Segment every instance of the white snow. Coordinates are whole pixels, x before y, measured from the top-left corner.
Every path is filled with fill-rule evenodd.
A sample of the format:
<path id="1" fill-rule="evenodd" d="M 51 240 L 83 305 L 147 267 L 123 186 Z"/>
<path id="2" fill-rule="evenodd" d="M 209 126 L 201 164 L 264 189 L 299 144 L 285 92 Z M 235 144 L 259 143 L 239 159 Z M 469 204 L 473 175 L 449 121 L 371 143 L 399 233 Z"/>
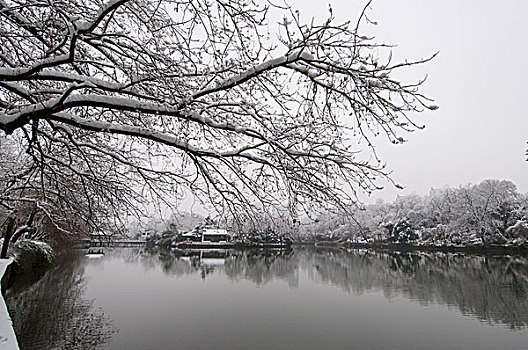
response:
<path id="1" fill-rule="evenodd" d="M 0 350 L 6 350 L 19 349 L 16 337 L 12 326 L 12 322 L 8 312 L 7 307 L 4 300 L 2 295 L 0 299 Z M 0 259 L 0 279 L 4 274 L 7 268 L 13 261 L 12 257 L 8 259 Z"/>
<path id="2" fill-rule="evenodd" d="M 316 71 L 309 68 L 305 66 L 299 64 L 293 63 L 289 63 L 288 66 L 297 71 L 311 78 L 317 78 L 318 75 Z"/>
<path id="3" fill-rule="evenodd" d="M 105 255 L 101 253 L 94 253 L 92 254 L 88 253 L 90 254 L 85 254 L 86 257 L 90 259 L 99 259 L 104 257 Z"/>
<path id="4" fill-rule="evenodd" d="M 39 70 L 43 67 L 47 65 L 57 65 L 68 60 L 69 58 L 69 54 L 65 54 L 46 58 L 41 60 L 29 67 L 15 68 L 6 68 L 4 67 L 0 68 L 0 78 L 4 78 L 2 79 L 13 77 L 17 77 L 30 72 Z"/>

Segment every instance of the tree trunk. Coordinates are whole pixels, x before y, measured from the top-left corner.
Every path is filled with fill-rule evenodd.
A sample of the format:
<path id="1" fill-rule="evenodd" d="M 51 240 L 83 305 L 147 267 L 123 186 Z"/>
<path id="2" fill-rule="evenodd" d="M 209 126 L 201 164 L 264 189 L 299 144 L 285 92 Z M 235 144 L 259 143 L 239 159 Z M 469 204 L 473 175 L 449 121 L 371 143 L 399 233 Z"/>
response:
<path id="1" fill-rule="evenodd" d="M 8 246 L 14 231 L 15 217 L 10 217 L 7 221 L 5 232 L 3 236 L 4 239 L 3 244 L 1 249 L 0 258 L 3 259 L 7 258 Z"/>

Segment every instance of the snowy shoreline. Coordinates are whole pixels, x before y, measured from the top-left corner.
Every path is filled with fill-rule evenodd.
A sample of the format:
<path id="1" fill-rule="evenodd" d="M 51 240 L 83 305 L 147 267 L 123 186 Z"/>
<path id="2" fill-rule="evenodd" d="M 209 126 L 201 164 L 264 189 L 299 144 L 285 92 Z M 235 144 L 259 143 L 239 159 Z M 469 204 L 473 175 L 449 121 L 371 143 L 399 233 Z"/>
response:
<path id="1" fill-rule="evenodd" d="M 13 328 L 11 319 L 3 296 L 0 299 L 0 350 L 15 350 L 19 349 L 19 348 L 15 333 Z M 13 258 L 7 259 L 0 259 L 0 278 L 2 278 L 8 266 L 13 262 Z"/>

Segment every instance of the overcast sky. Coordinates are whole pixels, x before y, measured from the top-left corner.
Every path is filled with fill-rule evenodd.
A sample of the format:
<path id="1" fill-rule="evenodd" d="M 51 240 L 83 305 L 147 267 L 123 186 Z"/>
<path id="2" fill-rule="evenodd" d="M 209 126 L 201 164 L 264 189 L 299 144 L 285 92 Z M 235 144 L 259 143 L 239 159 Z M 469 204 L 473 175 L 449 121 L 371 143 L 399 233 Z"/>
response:
<path id="1" fill-rule="evenodd" d="M 411 71 L 407 77 L 413 80 L 429 75 L 422 91 L 440 106 L 440 110 L 420 114 L 413 119 L 427 128 L 407 135 L 407 143 L 397 146 L 378 140 L 378 150 L 382 158 L 393 171 L 393 178 L 405 187 L 404 191 L 389 188 L 374 194 L 373 198 L 395 199 L 396 194 L 426 194 L 431 187 L 455 186 L 479 182 L 488 178 L 512 180 L 521 192 L 528 192 L 528 165 L 525 154 L 528 138 L 528 118 L 526 114 L 528 102 L 528 75 L 526 66 L 528 62 L 528 0 L 472 1 L 374 0 L 368 13 L 369 18 L 377 22 L 377 26 L 362 25 L 367 34 L 375 34 L 379 41 L 395 44 L 394 57 L 416 59 L 429 56 L 439 50 L 439 55 L 432 61 Z M 336 21 L 355 20 L 366 1 L 355 0 L 341 1 L 291 0 L 290 4 L 299 9 L 304 20 L 327 18 L 328 3 L 332 4 Z"/>

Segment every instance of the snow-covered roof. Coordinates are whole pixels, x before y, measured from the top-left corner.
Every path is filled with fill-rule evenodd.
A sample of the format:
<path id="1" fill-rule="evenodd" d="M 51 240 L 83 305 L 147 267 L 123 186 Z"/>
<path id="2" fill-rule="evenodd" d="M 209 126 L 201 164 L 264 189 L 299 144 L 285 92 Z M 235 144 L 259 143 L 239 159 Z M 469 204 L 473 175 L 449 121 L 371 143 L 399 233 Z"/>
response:
<path id="1" fill-rule="evenodd" d="M 181 236 L 184 237 L 194 237 L 199 236 L 199 234 L 194 232 L 184 232 L 186 233 L 182 233 Z"/>
<path id="2" fill-rule="evenodd" d="M 229 235 L 230 237 L 231 233 L 226 229 L 218 228 L 207 228 L 203 230 L 203 235 Z"/>

